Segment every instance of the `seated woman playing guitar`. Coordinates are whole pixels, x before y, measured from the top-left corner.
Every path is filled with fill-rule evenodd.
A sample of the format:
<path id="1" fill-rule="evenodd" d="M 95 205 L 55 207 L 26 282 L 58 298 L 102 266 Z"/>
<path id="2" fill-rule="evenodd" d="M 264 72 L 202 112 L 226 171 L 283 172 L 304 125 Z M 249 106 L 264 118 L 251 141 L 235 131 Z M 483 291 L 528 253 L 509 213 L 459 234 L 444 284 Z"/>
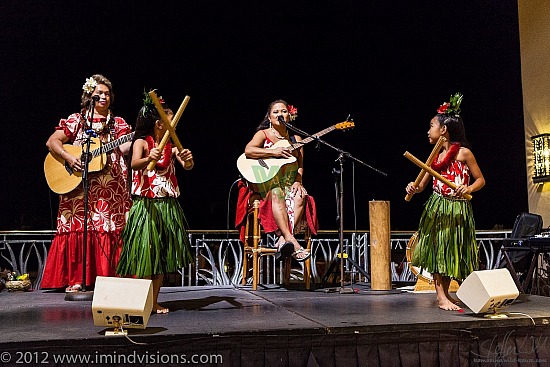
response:
<path id="1" fill-rule="evenodd" d="M 297 109 L 282 100 L 276 100 L 269 105 L 267 112 L 250 142 L 246 145 L 244 154 L 246 158 L 259 163 L 253 168 L 257 174 L 265 177 L 269 175 L 257 171 L 264 169 L 272 169 L 261 159 L 275 159 L 285 163 L 281 167 L 274 178 L 260 185 L 241 180 L 240 185 L 241 193 L 247 190 L 249 195 L 253 192 L 261 194 L 260 217 L 264 231 L 268 233 L 275 232 L 279 237 L 277 243 L 279 259 L 291 256 L 298 261 L 304 261 L 310 257 L 310 253 L 299 244 L 294 235 L 302 230 L 307 224 L 315 223 L 314 215 L 304 215 L 307 202 L 314 207 L 311 213 L 315 213 L 313 198 L 309 196 L 302 184 L 303 172 L 303 146 L 296 149 L 290 145 L 303 140 L 298 135 L 290 136 L 286 126 L 281 120 L 288 123 L 296 118 Z M 236 223 L 239 227 L 239 215 Z"/>

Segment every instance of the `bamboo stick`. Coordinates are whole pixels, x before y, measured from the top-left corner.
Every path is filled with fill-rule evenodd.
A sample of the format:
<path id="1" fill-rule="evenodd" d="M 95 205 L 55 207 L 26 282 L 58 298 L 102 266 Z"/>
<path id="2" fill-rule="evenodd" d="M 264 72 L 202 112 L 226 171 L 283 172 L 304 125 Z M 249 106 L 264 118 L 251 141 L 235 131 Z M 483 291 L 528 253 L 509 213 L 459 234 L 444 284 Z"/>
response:
<path id="1" fill-rule="evenodd" d="M 175 132 L 175 128 L 177 125 L 189 101 L 190 97 L 186 96 L 180 107 L 170 123 L 154 90 L 149 93 L 162 121 L 166 126 L 167 130 L 164 135 L 158 147 L 162 151 L 167 143 L 169 138 L 171 137 L 174 144 L 180 151 L 184 149 L 183 148 L 180 141 Z M 155 166 L 157 162 L 156 160 L 152 160 L 147 167 L 147 170 L 152 170 Z"/>
<path id="2" fill-rule="evenodd" d="M 446 138 L 444 136 L 440 136 L 437 142 L 427 160 L 425 164 L 430 167 L 432 163 L 441 149 L 442 145 L 446 142 Z M 422 169 L 414 182 L 414 187 L 418 187 L 418 186 L 424 177 L 427 172 L 423 169 Z M 415 193 L 413 193 L 405 195 L 405 200 L 409 202 L 414 194 Z"/>
<path id="3" fill-rule="evenodd" d="M 454 182 L 452 182 L 444 177 L 436 171 L 419 160 L 407 151 L 404 154 L 404 156 L 415 164 L 422 169 L 444 183 L 450 187 L 454 190 L 456 190 L 457 186 Z M 468 200 L 472 200 L 472 196 L 470 194 L 466 194 L 462 196 Z"/>

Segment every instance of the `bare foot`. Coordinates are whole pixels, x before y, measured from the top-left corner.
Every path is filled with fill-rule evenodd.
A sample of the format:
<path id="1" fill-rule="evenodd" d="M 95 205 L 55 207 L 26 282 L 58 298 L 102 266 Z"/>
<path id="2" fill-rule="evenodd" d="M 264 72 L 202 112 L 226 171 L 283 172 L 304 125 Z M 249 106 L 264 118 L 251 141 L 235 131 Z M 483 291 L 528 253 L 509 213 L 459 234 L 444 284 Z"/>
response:
<path id="1" fill-rule="evenodd" d="M 438 307 L 441 309 L 451 311 L 457 311 L 461 310 L 461 307 L 460 307 L 448 299 L 447 298 L 441 299 L 443 300 L 438 299 Z"/>
<path id="2" fill-rule="evenodd" d="M 153 308 L 152 313 L 161 314 L 165 314 L 169 312 L 169 309 L 160 305 L 161 304 L 155 304 Z"/>
<path id="3" fill-rule="evenodd" d="M 451 302 L 457 305 L 461 304 L 459 303 L 461 302 L 457 299 L 456 299 L 448 294 L 446 294 L 447 299 Z"/>

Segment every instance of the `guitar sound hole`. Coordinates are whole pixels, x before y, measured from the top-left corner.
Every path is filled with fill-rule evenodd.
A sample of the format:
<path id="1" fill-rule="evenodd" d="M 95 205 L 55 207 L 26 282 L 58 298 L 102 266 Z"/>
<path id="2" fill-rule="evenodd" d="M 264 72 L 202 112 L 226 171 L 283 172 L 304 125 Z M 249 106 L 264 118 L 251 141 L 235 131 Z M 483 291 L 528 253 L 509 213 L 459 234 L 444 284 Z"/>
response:
<path id="1" fill-rule="evenodd" d="M 69 164 L 66 162 L 65 161 L 64 166 L 66 170 L 69 174 L 70 175 L 74 174 L 73 173 L 73 171 Z"/>

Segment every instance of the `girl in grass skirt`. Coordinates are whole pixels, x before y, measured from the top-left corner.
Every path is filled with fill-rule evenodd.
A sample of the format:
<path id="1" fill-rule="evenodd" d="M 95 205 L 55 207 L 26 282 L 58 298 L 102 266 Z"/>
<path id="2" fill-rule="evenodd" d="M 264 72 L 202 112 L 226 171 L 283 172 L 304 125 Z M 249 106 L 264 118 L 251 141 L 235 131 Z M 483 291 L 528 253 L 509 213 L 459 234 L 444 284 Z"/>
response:
<path id="1" fill-rule="evenodd" d="M 153 280 L 153 313 L 167 313 L 169 309 L 158 304 L 158 295 L 165 274 L 174 272 L 187 265 L 193 260 L 186 228 L 187 222 L 178 200 L 180 193 L 175 173 L 175 164 L 176 160 L 186 170 L 192 169 L 194 165 L 193 157 L 190 150 L 184 149 L 180 152 L 168 142 L 162 150 L 158 147 L 166 131 L 166 127 L 147 92 L 145 102 L 138 115 L 132 149 L 131 162 L 129 172 L 132 184 L 131 191 L 133 203 L 129 213 L 128 221 L 122 233 L 123 247 L 116 273 L 122 276 L 131 276 Z M 162 99 L 159 99 L 170 121 L 174 115 Z M 152 160 L 158 161 L 153 170 L 148 171 L 147 167 Z"/>
<path id="2" fill-rule="evenodd" d="M 478 253 L 474 220 L 471 202 L 463 198 L 464 195 L 480 190 L 485 184 L 485 180 L 467 141 L 464 126 L 460 115 L 461 93 L 455 93 L 449 101 L 440 106 L 435 117 L 431 120 L 428 135 L 429 142 L 434 145 L 442 135 L 447 139 L 431 167 L 458 187 L 454 190 L 436 178 L 432 179 L 433 192 L 425 205 L 419 224 L 417 242 L 411 261 L 412 265 L 425 269 L 432 274 L 435 284 L 438 306 L 445 310 L 459 310 L 458 301 L 449 295 L 449 288 L 452 278 L 461 281 L 478 268 Z M 428 185 L 432 176 L 427 174 L 416 188 L 412 181 L 406 186 L 407 194 L 422 192 Z"/>

